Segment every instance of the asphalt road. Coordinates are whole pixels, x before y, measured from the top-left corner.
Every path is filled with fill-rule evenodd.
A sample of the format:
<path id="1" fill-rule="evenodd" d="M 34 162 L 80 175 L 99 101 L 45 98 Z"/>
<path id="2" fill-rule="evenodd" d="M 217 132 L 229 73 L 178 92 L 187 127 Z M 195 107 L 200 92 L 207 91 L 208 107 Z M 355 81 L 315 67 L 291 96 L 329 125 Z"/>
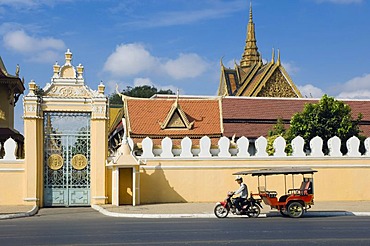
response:
<path id="1" fill-rule="evenodd" d="M 34 217 L 0 221 L 0 245 L 142 245 L 264 245 L 370 245 L 370 217 L 356 217 L 352 216 L 338 217 L 302 218 L 298 219 L 284 218 L 280 217 L 251 219 L 247 218 L 205 219 L 135 219 L 106 217 L 89 208 L 54 208 L 50 209 L 43 209 Z"/>

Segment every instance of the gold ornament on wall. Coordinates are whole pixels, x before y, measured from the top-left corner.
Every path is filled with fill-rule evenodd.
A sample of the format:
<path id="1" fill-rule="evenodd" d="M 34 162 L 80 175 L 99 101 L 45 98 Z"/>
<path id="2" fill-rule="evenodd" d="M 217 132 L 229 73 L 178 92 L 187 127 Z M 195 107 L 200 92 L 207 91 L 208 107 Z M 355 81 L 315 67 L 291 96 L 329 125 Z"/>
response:
<path id="1" fill-rule="evenodd" d="M 59 170 L 63 165 L 63 157 L 61 155 L 57 154 L 52 154 L 48 159 L 48 165 L 50 169 L 55 170 Z"/>
<path id="2" fill-rule="evenodd" d="M 81 170 L 85 168 L 87 165 L 87 159 L 84 155 L 80 154 L 77 154 L 73 156 L 72 160 L 72 164 L 73 168 L 77 170 Z"/>

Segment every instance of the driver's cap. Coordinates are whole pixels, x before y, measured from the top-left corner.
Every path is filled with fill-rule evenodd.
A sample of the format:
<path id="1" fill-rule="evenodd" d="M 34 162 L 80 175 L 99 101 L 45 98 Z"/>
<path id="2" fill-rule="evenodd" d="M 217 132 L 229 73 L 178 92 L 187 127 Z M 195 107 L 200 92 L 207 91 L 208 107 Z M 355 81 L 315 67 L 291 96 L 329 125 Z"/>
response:
<path id="1" fill-rule="evenodd" d="M 242 177 L 241 176 L 237 176 L 235 180 L 235 181 L 240 180 L 242 180 Z"/>

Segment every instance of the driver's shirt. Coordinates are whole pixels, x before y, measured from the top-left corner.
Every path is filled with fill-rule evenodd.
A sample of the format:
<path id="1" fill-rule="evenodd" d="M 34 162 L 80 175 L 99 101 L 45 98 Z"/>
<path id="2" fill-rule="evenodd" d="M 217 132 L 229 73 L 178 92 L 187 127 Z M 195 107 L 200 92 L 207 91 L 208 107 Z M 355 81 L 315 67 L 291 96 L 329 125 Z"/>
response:
<path id="1" fill-rule="evenodd" d="M 248 189 L 246 185 L 247 184 L 242 183 L 241 182 L 240 187 L 237 191 L 236 190 L 234 194 L 240 194 L 240 197 L 243 198 L 247 198 L 248 194 Z"/>

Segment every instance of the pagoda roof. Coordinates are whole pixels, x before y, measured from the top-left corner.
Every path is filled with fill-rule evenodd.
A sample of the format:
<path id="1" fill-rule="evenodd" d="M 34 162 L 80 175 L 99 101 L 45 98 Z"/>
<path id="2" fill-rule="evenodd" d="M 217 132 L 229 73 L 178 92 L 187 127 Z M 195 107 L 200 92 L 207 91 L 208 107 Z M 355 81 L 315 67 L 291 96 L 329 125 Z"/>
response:
<path id="1" fill-rule="evenodd" d="M 23 93 L 23 92 L 25 89 L 24 84 L 18 75 L 13 75 L 9 74 L 7 70 L 1 57 L 0 58 L 0 84 L 5 84 L 13 86 L 15 89 L 14 93 Z"/>

